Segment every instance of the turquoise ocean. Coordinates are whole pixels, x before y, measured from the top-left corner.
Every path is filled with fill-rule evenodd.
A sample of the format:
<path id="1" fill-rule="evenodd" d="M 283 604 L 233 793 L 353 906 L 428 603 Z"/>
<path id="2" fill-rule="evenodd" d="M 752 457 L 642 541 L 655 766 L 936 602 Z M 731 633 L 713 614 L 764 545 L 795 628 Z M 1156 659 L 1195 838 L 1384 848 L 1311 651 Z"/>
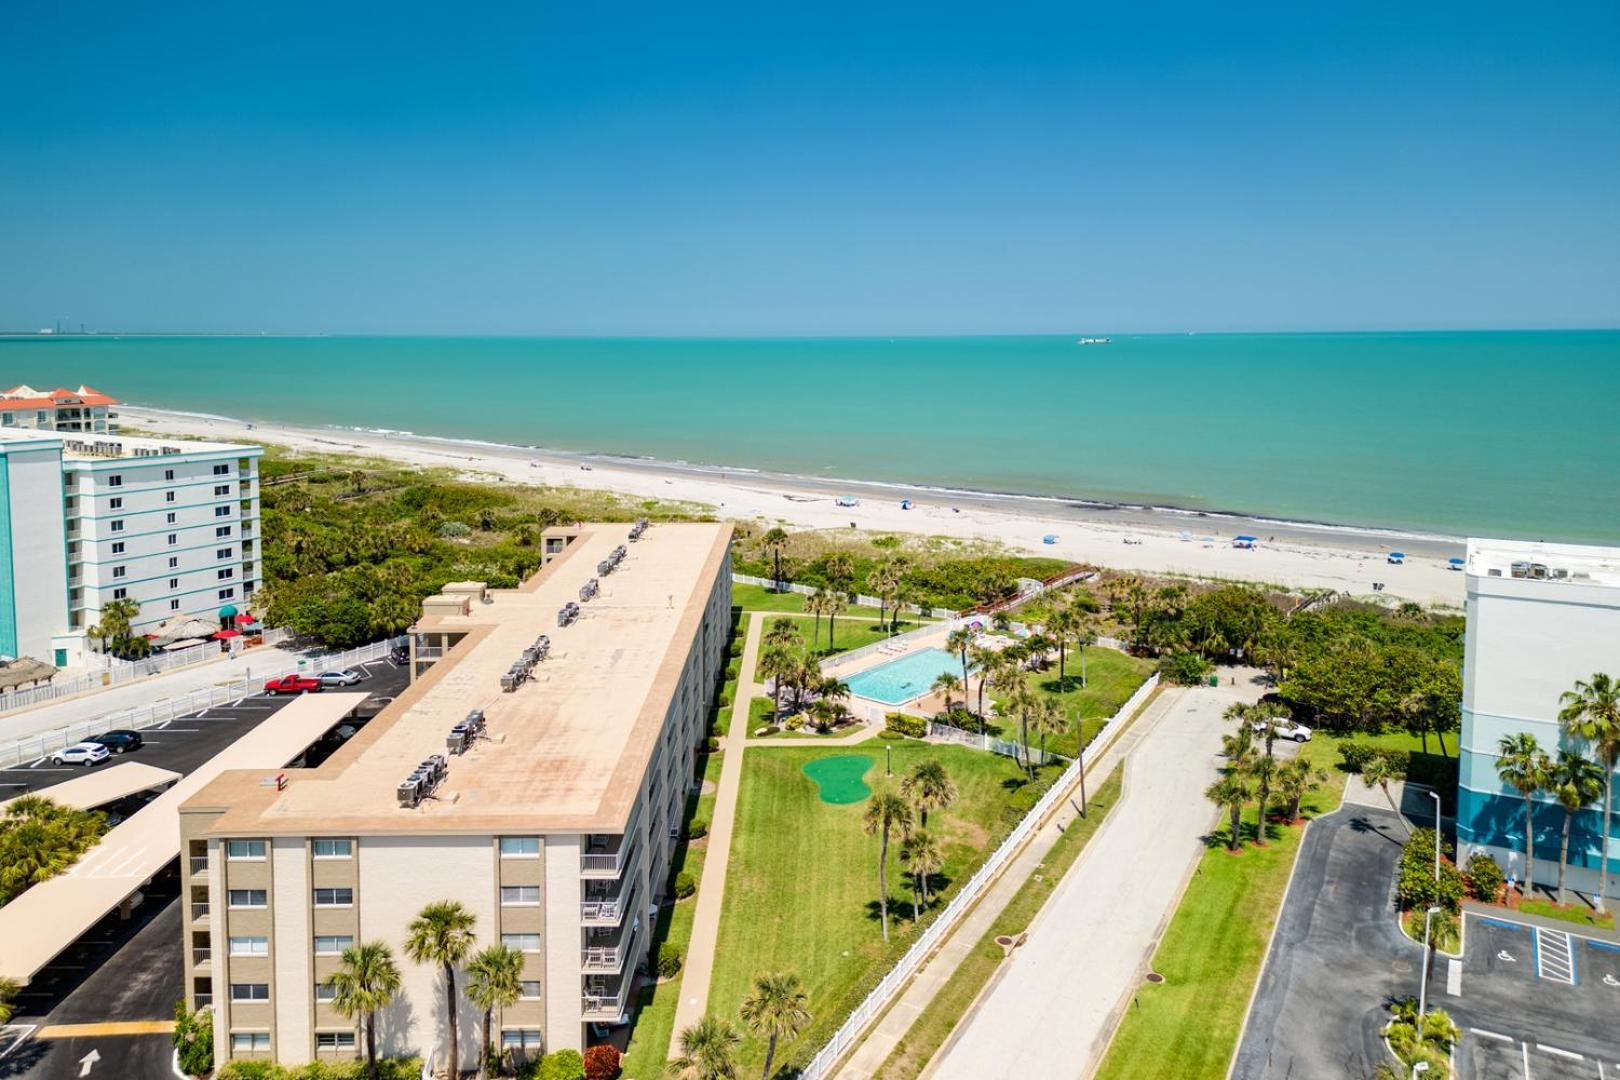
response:
<path id="1" fill-rule="evenodd" d="M 1620 543 L 1620 331 L 1124 336 L 1089 346 L 1067 336 L 859 339 L 626 339 L 279 337 L 77 337 L 0 339 L 0 383 L 50 386 L 88 383 L 129 403 L 271 421 L 376 429 L 815 476 L 1235 513 L 1273 519 L 1432 533 Z"/>

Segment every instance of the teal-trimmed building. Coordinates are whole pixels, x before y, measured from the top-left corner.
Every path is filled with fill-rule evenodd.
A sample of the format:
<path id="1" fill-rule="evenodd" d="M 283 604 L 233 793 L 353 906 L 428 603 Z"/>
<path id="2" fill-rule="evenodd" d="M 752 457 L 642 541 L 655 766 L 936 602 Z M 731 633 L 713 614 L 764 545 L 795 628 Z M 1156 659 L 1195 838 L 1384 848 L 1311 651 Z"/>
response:
<path id="1" fill-rule="evenodd" d="M 27 656 L 51 662 L 66 662 L 67 656 L 57 639 L 69 631 L 67 553 L 63 507 L 63 438 L 39 431 L 0 431 L 0 659 Z"/>
<path id="2" fill-rule="evenodd" d="M 1467 555 L 1467 631 L 1464 666 L 1457 831 L 1461 859 L 1483 848 L 1517 880 L 1525 878 L 1525 815 L 1522 797 L 1498 778 L 1494 762 L 1501 737 L 1528 731 L 1552 757 L 1561 746 L 1591 751 L 1561 735 L 1557 718 L 1562 694 L 1599 671 L 1620 677 L 1620 548 L 1471 539 Z M 1589 893 L 1598 887 L 1600 859 L 1608 858 L 1611 894 L 1620 893 L 1620 806 L 1612 816 L 1612 834 L 1603 840 L 1599 806 L 1580 812 L 1571 823 L 1569 887 Z M 1564 811 L 1549 795 L 1536 798 L 1533 819 L 1538 887 L 1556 881 Z"/>

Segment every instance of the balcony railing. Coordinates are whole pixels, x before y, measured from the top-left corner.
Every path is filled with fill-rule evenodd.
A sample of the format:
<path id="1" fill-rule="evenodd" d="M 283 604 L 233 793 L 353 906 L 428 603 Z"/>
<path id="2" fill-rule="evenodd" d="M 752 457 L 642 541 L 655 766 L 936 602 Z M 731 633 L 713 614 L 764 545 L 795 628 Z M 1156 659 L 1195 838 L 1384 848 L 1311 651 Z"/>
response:
<path id="1" fill-rule="evenodd" d="M 211 948 L 198 948 L 194 950 L 193 961 L 193 966 L 198 969 L 211 967 Z"/>
<path id="2" fill-rule="evenodd" d="M 210 904 L 206 902 L 194 902 L 191 906 L 192 922 L 199 922 L 208 918 L 210 913 Z"/>
<path id="3" fill-rule="evenodd" d="M 633 954 L 633 950 L 640 936 L 639 926 L 633 926 L 630 930 L 624 933 L 618 945 L 609 946 L 587 946 L 582 949 L 582 970 L 589 972 L 618 972 L 622 970 L 628 957 Z"/>
<path id="4" fill-rule="evenodd" d="M 206 873 L 208 869 L 208 860 L 207 856 L 191 856 L 188 863 L 189 867 L 189 871 L 192 875 L 196 875 Z"/>
<path id="5" fill-rule="evenodd" d="M 624 1014 L 629 989 L 634 980 L 628 978 L 620 979 L 617 990 L 605 989 L 601 992 L 593 992 L 589 985 L 582 994 L 583 1020 L 615 1020 Z"/>

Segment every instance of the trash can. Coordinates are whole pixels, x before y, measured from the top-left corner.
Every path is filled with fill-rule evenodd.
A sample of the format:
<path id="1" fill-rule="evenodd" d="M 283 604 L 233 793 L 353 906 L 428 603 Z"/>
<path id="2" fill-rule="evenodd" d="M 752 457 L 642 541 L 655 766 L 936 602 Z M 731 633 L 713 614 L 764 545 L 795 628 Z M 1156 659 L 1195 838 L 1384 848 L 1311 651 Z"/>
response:
<path id="1" fill-rule="evenodd" d="M 1216 674 L 1211 674 L 1208 679 L 1208 686 L 1215 687 L 1219 685 L 1219 676 Z"/>

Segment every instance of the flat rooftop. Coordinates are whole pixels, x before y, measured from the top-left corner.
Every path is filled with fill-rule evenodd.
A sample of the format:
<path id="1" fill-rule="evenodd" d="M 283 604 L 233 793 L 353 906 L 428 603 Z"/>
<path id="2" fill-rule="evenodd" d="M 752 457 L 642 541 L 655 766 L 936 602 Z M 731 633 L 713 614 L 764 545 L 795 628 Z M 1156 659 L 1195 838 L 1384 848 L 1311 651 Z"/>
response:
<path id="1" fill-rule="evenodd" d="M 64 463 L 111 460 L 131 460 L 192 454 L 231 453 L 245 455 L 262 454 L 262 447 L 256 445 L 192 440 L 154 438 L 98 433 L 62 432 L 45 429 L 9 428 L 0 431 L 0 442 L 61 442 Z"/>
<path id="2" fill-rule="evenodd" d="M 1467 548 L 1467 574 L 1482 577 L 1516 578 L 1592 586 L 1620 587 L 1620 548 L 1525 541 L 1486 539 L 1470 539 Z"/>
<path id="3" fill-rule="evenodd" d="M 265 790 L 254 776 L 224 775 L 188 803 L 186 810 L 223 810 L 208 832 L 236 836 L 458 832 L 622 832 L 670 707 L 671 699 L 728 549 L 732 527 L 726 523 L 653 524 L 637 543 L 628 543 L 629 524 L 587 524 L 563 553 L 516 590 L 493 590 L 466 615 L 425 616 L 415 628 L 429 637 L 445 631 L 467 635 L 330 759 L 314 770 L 291 770 L 285 791 Z M 428 756 L 444 752 L 448 732 L 474 708 L 485 711 L 488 735 L 463 755 L 449 757 L 448 774 L 432 798 L 409 810 L 397 804 L 397 786 Z M 571 626 L 558 628 L 556 615 L 620 543 L 628 554 Z M 532 679 L 513 692 L 502 692 L 499 678 L 542 633 L 551 637 L 550 657 L 536 665 Z"/>
<path id="4" fill-rule="evenodd" d="M 253 769 L 230 774 L 250 778 L 253 785 L 272 780 L 276 772 L 366 699 L 365 693 L 322 693 L 291 702 L 109 832 L 66 872 L 33 886 L 0 909 L 0 976 L 25 982 L 180 854 L 180 806 L 227 769 Z"/>
<path id="5" fill-rule="evenodd" d="M 42 797 L 61 805 L 81 810 L 88 810 L 146 790 L 180 780 L 182 774 L 142 763 L 126 761 L 89 770 L 77 777 L 15 797 L 0 801 L 0 814 L 17 798 Z"/>

